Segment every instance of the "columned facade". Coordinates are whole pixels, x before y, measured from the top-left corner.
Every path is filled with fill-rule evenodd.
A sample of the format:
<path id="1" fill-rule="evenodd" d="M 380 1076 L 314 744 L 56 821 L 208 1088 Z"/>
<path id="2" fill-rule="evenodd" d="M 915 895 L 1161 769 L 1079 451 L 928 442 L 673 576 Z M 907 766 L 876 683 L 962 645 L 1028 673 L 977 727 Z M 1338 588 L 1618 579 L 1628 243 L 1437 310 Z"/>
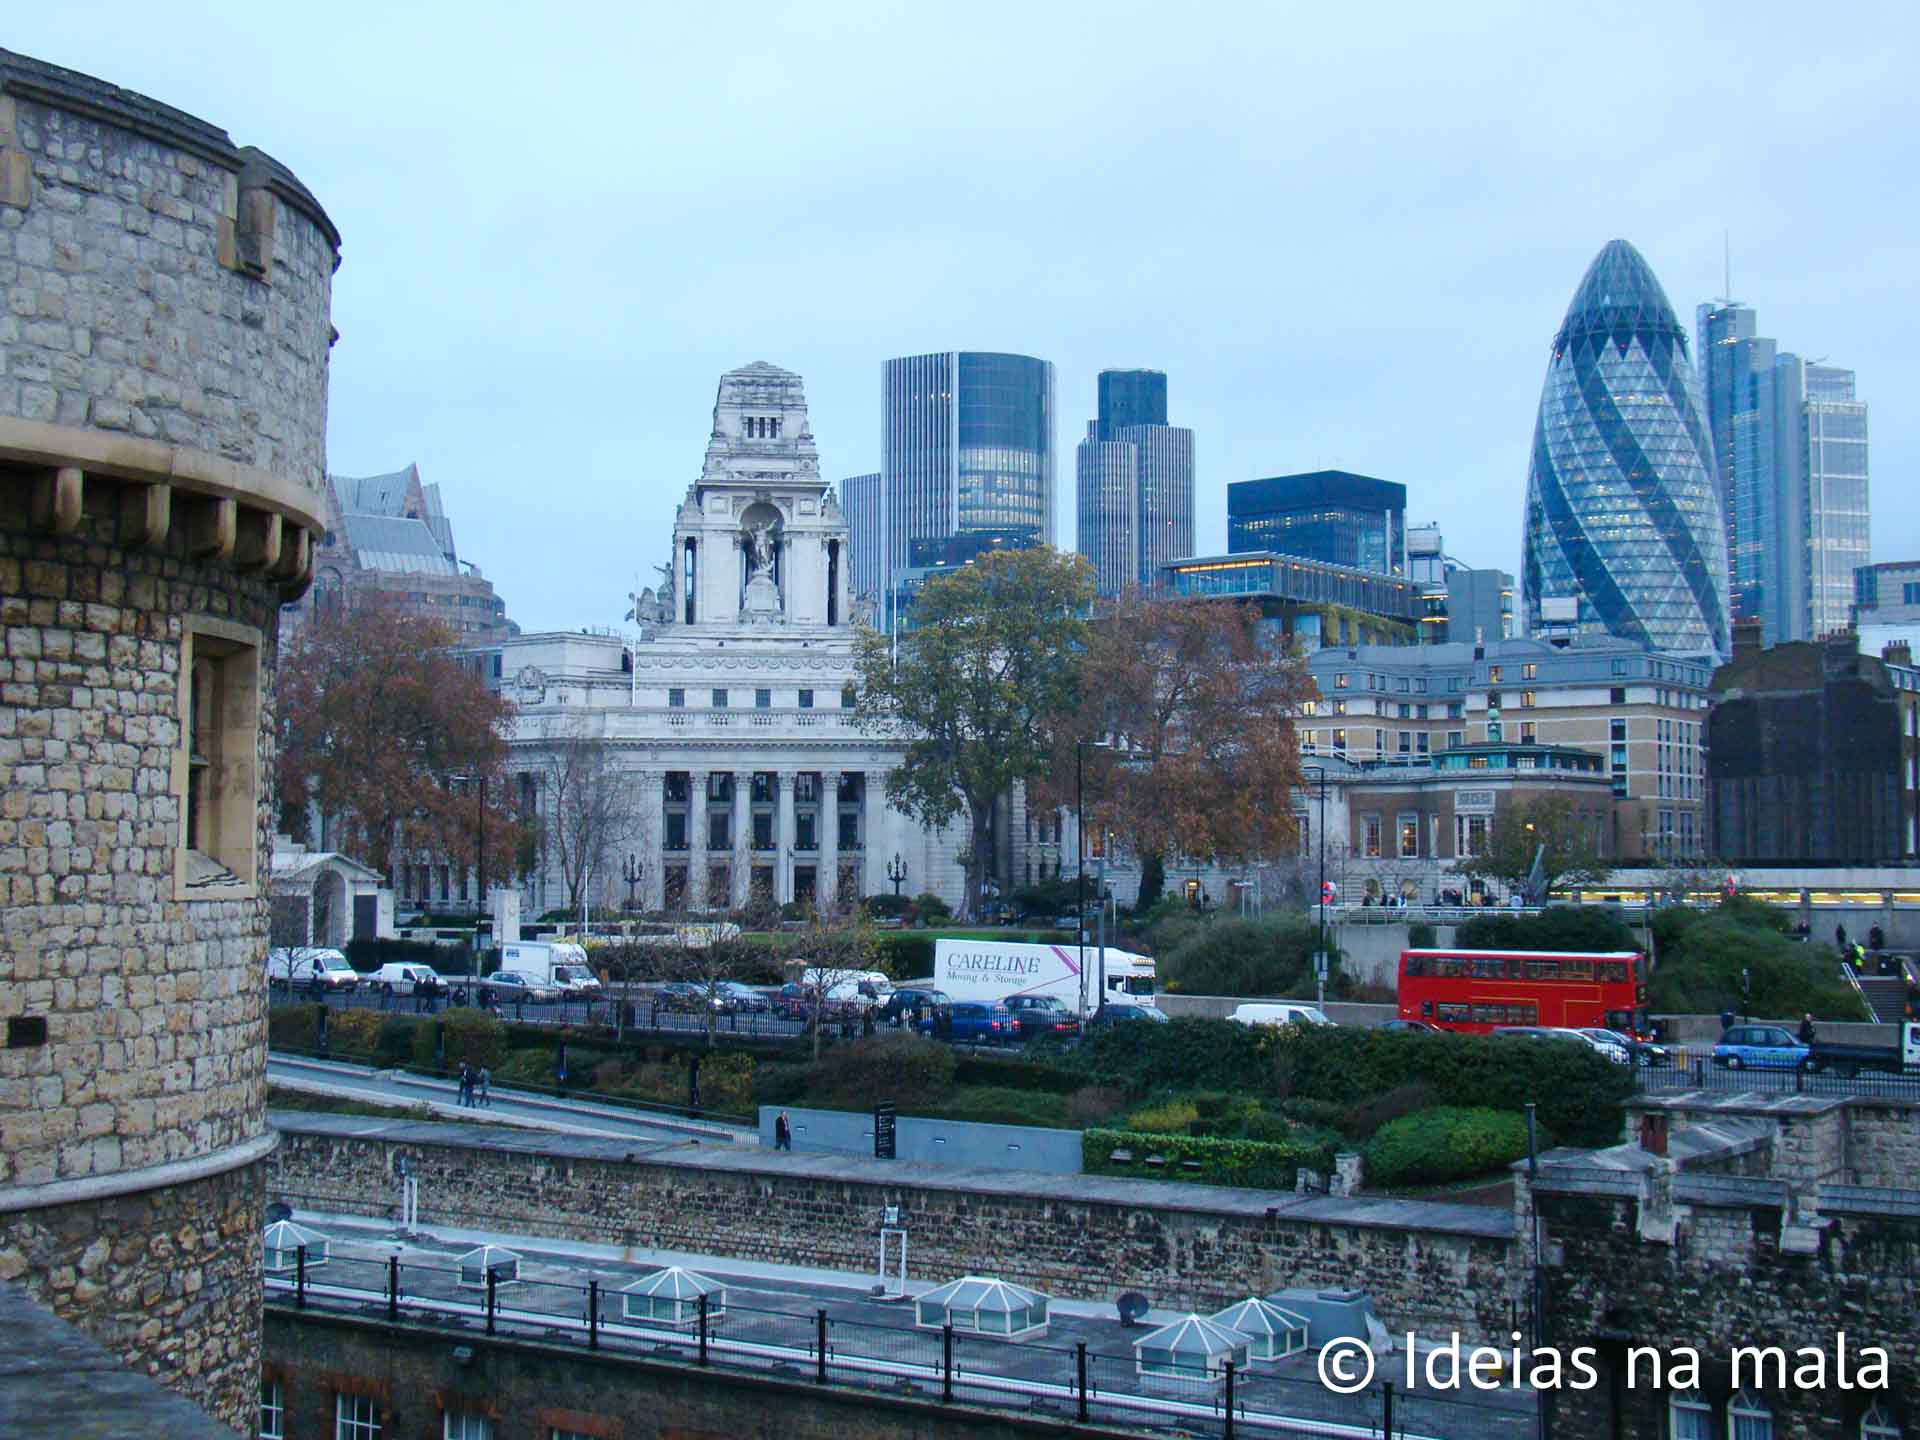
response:
<path id="1" fill-rule="evenodd" d="M 703 468 L 680 506 L 660 586 L 635 597 L 636 631 L 625 636 L 576 632 L 515 637 L 499 643 L 501 686 L 518 707 L 512 765 L 524 776 L 544 773 L 553 739 L 580 736 L 601 744 L 600 781 L 619 796 L 605 842 L 608 859 L 591 867 L 588 902 L 594 914 L 617 910 L 629 900 L 620 872 L 629 853 L 645 867 L 639 901 L 649 912 L 708 913 L 799 901 L 844 908 L 892 888 L 886 865 L 897 853 L 907 870 L 906 895 L 930 890 L 955 904 L 963 893 L 963 826 L 933 835 L 884 804 L 886 776 L 901 757 L 900 743 L 856 726 L 852 709 L 857 635 L 847 528 L 838 500 L 822 482 L 800 377 L 761 362 L 721 377 Z M 557 826 L 555 785 L 523 781 L 550 832 Z M 548 860 L 545 889 L 555 894 L 558 869 Z"/>

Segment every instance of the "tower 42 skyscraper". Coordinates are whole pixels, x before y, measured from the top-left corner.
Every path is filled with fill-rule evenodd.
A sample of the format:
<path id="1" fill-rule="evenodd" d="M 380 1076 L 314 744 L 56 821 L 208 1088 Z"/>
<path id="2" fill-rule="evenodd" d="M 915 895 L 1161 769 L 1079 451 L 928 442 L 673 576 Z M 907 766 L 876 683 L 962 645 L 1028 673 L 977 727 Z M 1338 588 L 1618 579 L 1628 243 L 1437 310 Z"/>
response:
<path id="1" fill-rule="evenodd" d="M 1544 601 L 1576 601 L 1579 630 L 1619 636 L 1668 651 L 1728 652 L 1726 543 L 1721 503 L 1712 475 L 1712 451 L 1687 338 L 1658 281 L 1639 253 L 1624 240 L 1613 240 L 1593 260 L 1554 339 L 1534 436 L 1525 513 L 1523 600 L 1530 627 L 1539 628 Z"/>

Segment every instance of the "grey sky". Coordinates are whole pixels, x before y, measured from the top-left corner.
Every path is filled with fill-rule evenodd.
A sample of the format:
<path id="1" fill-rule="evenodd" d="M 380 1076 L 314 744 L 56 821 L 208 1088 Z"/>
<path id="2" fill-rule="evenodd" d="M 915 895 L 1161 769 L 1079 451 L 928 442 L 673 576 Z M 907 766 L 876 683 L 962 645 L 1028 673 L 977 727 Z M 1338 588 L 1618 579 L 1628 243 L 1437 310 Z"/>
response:
<path id="1" fill-rule="evenodd" d="M 1411 519 L 1441 521 L 1451 554 L 1515 570 L 1528 449 L 1549 340 L 1586 265 L 1608 238 L 1626 236 L 1646 255 L 1689 328 L 1696 302 L 1722 293 L 1722 231 L 1732 231 L 1733 289 L 1785 348 L 1857 369 L 1871 411 L 1875 559 L 1916 557 L 1914 266 L 1917 12 L 1905 5 L 1322 6 L 1015 3 L 898 4 L 166 6 L 94 0 L 9 14 L 5 44 L 190 110 L 290 164 L 328 208 L 345 237 L 336 290 L 329 466 L 360 475 L 415 462 L 444 488 L 463 556 L 481 564 L 526 629 L 619 624 L 634 577 L 664 557 L 672 512 L 699 469 L 718 374 L 759 358 L 802 372 L 828 478 L 879 468 L 880 366 L 887 357 L 953 347 L 1028 352 L 1057 364 L 1062 545 L 1072 547 L 1072 449 L 1092 414 L 1099 368 L 1146 365 L 1169 372 L 1172 419 L 1197 431 L 1200 548 L 1224 549 L 1225 485 L 1235 479 L 1335 464 L 1407 483 Z"/>

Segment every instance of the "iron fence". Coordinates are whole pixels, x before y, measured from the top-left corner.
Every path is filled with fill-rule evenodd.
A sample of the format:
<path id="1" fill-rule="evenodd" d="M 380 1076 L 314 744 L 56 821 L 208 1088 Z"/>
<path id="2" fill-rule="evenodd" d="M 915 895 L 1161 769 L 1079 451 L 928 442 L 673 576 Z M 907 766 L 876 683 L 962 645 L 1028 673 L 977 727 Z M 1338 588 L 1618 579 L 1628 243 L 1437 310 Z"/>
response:
<path id="1" fill-rule="evenodd" d="M 1144 1374 L 1138 1357 L 1073 1345 L 992 1338 L 949 1325 L 880 1324 L 851 1317 L 845 1300 L 823 1305 L 805 1295 L 754 1291 L 758 1303 L 745 1306 L 719 1291 L 667 1312 L 598 1276 L 522 1274 L 517 1261 L 465 1268 L 452 1256 L 423 1259 L 333 1253 L 312 1259 L 303 1245 L 291 1269 L 267 1274 L 268 1298 L 294 1307 L 418 1321 L 440 1329 L 523 1338 L 811 1380 L 817 1384 L 1047 1414 L 1076 1421 L 1129 1421 L 1202 1434 L 1286 1435 L 1334 1440 L 1535 1440 L 1538 1431 L 1530 1395 L 1498 1407 L 1404 1386 L 1405 1377 L 1380 1379 L 1354 1394 L 1339 1394 L 1309 1379 L 1276 1374 L 1263 1362 L 1221 1364 L 1170 1374 Z"/>

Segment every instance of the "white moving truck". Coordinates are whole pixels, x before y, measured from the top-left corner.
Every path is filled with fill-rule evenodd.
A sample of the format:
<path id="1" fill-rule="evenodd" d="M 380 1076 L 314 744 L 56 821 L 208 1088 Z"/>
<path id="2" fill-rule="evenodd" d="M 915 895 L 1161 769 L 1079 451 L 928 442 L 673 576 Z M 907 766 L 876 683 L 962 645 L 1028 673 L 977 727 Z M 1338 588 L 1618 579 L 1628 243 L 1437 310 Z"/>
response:
<path id="1" fill-rule="evenodd" d="M 1089 1015 L 1101 1006 L 1101 951 L 1095 946 L 1014 943 L 985 940 L 936 939 L 934 985 L 959 1001 L 1003 1001 L 1013 996 L 1042 995 L 1057 997 L 1074 1014 Z M 1156 973 L 1153 958 L 1108 946 L 1104 952 L 1105 1001 L 1154 1007 Z M 1082 995 L 1082 969 L 1086 977 L 1084 1007 Z"/>
<path id="2" fill-rule="evenodd" d="M 517 972 L 540 982 L 553 985 L 569 998 L 591 998 L 599 995 L 603 987 L 590 967 L 585 949 L 578 944 L 559 942 L 514 942 L 501 946 L 500 970 Z"/>

